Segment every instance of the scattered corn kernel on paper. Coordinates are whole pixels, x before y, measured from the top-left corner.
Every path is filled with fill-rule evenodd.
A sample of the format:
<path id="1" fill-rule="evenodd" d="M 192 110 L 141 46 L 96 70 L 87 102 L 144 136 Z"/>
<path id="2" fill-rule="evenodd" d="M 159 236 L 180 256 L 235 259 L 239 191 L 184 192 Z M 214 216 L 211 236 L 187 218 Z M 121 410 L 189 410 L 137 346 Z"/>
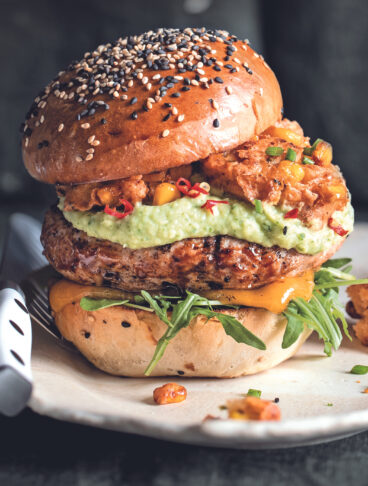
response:
<path id="1" fill-rule="evenodd" d="M 63 348 L 42 330 L 34 325 L 34 341 L 32 357 L 32 365 L 35 384 L 30 406 L 35 412 L 63 420 L 173 441 L 212 446 L 239 448 L 274 448 L 310 444 L 332 440 L 349 435 L 368 428 L 368 394 L 363 392 L 368 386 L 368 375 L 357 375 L 348 373 L 355 364 L 368 365 L 368 348 L 362 346 L 355 337 L 351 344 L 346 338 L 339 351 L 330 358 L 324 357 L 322 344 L 315 335 L 301 348 L 295 357 L 264 373 L 235 379 L 187 379 L 179 377 L 137 379 L 112 377 L 96 369 L 77 353 Z M 226 401 L 242 398 L 250 389 L 261 390 L 263 399 L 272 401 L 278 397 L 281 414 L 281 421 L 248 421 L 227 419 Z M 356 229 L 339 252 L 337 256 L 351 256 L 354 260 L 354 272 L 357 277 L 368 276 L 368 254 L 366 250 L 366 242 L 368 238 L 368 225 L 358 224 Z M 187 399 L 180 403 L 158 406 L 153 399 L 153 389 L 173 381 L 187 388 Z M 204 420 L 208 415 L 214 418 Z"/>

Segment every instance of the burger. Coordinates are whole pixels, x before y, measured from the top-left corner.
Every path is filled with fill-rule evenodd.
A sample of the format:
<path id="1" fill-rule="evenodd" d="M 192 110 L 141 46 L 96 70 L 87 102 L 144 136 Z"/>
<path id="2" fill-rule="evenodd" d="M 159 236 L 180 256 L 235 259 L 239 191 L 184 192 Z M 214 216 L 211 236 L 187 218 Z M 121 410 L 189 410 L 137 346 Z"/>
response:
<path id="1" fill-rule="evenodd" d="M 173 375 L 211 377 L 232 377 L 264 371 L 291 357 L 314 330 L 318 333 L 328 354 L 341 343 L 342 329 L 349 333 L 337 295 L 339 285 L 350 278 L 347 259 L 330 260 L 353 228 L 353 213 L 349 193 L 339 168 L 332 163 L 332 146 L 321 138 L 311 142 L 297 122 L 283 118 L 283 103 L 278 81 L 267 63 L 244 41 L 225 31 L 201 28 L 161 29 L 103 44 L 68 66 L 35 98 L 22 127 L 23 160 L 29 173 L 39 181 L 55 185 L 58 201 L 45 215 L 41 238 L 46 258 L 61 278 L 49 288 L 50 307 L 60 333 L 97 367 L 111 374 L 136 377 Z"/>

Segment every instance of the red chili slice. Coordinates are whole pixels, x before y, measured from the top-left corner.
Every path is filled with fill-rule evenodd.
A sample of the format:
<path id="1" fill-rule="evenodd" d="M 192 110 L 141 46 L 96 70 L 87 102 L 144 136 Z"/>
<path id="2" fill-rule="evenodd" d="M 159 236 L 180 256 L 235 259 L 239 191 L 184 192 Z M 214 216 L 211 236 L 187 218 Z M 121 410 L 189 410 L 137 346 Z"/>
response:
<path id="1" fill-rule="evenodd" d="M 129 215 L 133 212 L 134 208 L 130 202 L 124 199 L 120 199 L 119 201 L 120 205 L 124 205 L 124 212 L 118 211 L 115 206 L 115 208 L 111 208 L 107 205 L 105 206 L 104 211 L 105 213 L 115 217 L 118 219 L 122 219 Z"/>
<path id="2" fill-rule="evenodd" d="M 182 177 L 178 179 L 175 184 L 178 190 L 186 196 L 191 188 L 191 184 L 190 181 Z"/>
<path id="3" fill-rule="evenodd" d="M 334 225 L 333 223 L 333 219 L 331 218 L 329 218 L 328 223 L 328 227 L 334 231 L 337 234 L 342 237 L 347 235 L 348 234 L 348 230 L 346 230 L 340 225 Z"/>
<path id="4" fill-rule="evenodd" d="M 200 187 L 199 183 L 195 183 L 190 189 L 186 195 L 191 198 L 195 198 L 199 197 L 200 194 L 208 194 L 208 191 Z M 192 191 L 196 191 L 197 192 L 192 192 Z"/>
<path id="5" fill-rule="evenodd" d="M 227 201 L 211 200 L 207 200 L 206 203 L 201 206 L 202 209 L 206 209 L 208 210 L 213 214 L 212 208 L 218 204 L 229 204 L 229 202 Z"/>
<path id="6" fill-rule="evenodd" d="M 284 218 L 287 219 L 294 219 L 298 218 L 299 210 L 298 208 L 295 208 L 291 210 L 284 214 Z"/>

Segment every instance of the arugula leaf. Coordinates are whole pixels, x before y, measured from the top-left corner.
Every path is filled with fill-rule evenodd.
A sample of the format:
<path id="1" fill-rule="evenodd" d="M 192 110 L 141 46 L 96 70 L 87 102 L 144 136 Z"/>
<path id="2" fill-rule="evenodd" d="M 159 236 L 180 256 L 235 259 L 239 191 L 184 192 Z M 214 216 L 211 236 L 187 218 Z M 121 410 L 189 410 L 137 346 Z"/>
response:
<path id="1" fill-rule="evenodd" d="M 154 298 L 145 292 L 143 295 L 154 311 L 161 320 L 163 315 L 169 322 L 167 330 L 158 342 L 152 359 L 145 371 L 145 375 L 148 376 L 162 357 L 170 340 L 174 338 L 179 331 L 189 325 L 193 318 L 199 315 L 204 315 L 209 319 L 215 317 L 220 321 L 226 333 L 238 342 L 246 344 L 259 349 L 266 350 L 265 344 L 233 317 L 222 313 L 213 311 L 211 307 L 210 301 L 198 295 L 187 291 L 187 296 L 184 300 L 180 300 L 174 305 L 171 301 L 172 312 L 170 320 L 166 315 L 167 304 L 162 298 L 158 297 Z M 207 308 L 202 305 L 206 303 Z"/>
<path id="2" fill-rule="evenodd" d="M 110 307 L 123 305 L 124 306 L 143 310 L 153 312 L 150 308 L 131 303 L 129 300 L 123 300 L 103 299 L 96 299 L 88 297 L 83 297 L 80 301 L 80 305 L 83 310 L 90 311 L 96 311 L 102 309 L 108 308 Z"/>
<path id="3" fill-rule="evenodd" d="M 322 267 L 331 267 L 339 269 L 352 262 L 352 259 L 350 258 L 337 258 L 335 259 L 331 259 L 322 264 Z"/>
<path id="4" fill-rule="evenodd" d="M 226 334 L 232 337 L 236 342 L 246 344 L 257 349 L 266 350 L 266 344 L 256 336 L 250 331 L 241 324 L 235 317 L 225 314 L 207 309 L 195 308 L 192 312 L 192 318 L 199 314 L 206 315 L 208 319 L 213 318 L 217 318 L 220 322 L 224 329 Z"/>
<path id="5" fill-rule="evenodd" d="M 338 294 L 339 287 L 345 285 L 354 285 L 362 283 L 368 283 L 368 279 L 357 279 L 347 272 L 351 259 L 345 258 L 327 261 L 318 272 L 315 273 L 315 285 L 311 299 L 308 302 L 303 299 L 299 298 L 292 300 L 284 313 L 288 320 L 288 322 L 283 339 L 282 347 L 289 347 L 299 336 L 303 331 L 305 325 L 318 333 L 319 338 L 323 340 L 325 346 L 324 351 L 329 357 L 333 349 L 337 350 L 341 344 L 342 338 L 341 326 L 345 335 L 351 340 L 343 308 L 339 301 Z"/>
<path id="6" fill-rule="evenodd" d="M 287 319 L 287 325 L 283 337 L 282 345 L 282 349 L 285 349 L 289 347 L 294 344 L 304 329 L 304 325 L 305 321 L 298 313 L 289 309 L 283 313 Z"/>

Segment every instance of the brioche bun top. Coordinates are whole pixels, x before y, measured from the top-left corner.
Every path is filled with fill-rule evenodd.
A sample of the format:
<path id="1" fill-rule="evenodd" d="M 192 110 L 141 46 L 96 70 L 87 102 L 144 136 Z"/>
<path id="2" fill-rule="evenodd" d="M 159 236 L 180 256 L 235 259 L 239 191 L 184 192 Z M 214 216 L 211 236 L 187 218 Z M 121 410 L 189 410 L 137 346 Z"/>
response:
<path id="1" fill-rule="evenodd" d="M 99 46 L 95 51 L 86 53 L 81 61 L 72 63 L 53 80 L 36 98 L 28 113 L 23 128 L 22 148 L 25 166 L 33 177 L 47 183 L 82 183 L 113 180 L 167 169 L 196 161 L 213 153 L 231 149 L 263 131 L 281 118 L 282 99 L 279 84 L 274 74 L 260 55 L 250 48 L 247 41 L 242 41 L 224 31 L 188 28 L 183 30 L 175 29 L 160 29 L 137 36 L 122 38 L 113 43 Z"/>

